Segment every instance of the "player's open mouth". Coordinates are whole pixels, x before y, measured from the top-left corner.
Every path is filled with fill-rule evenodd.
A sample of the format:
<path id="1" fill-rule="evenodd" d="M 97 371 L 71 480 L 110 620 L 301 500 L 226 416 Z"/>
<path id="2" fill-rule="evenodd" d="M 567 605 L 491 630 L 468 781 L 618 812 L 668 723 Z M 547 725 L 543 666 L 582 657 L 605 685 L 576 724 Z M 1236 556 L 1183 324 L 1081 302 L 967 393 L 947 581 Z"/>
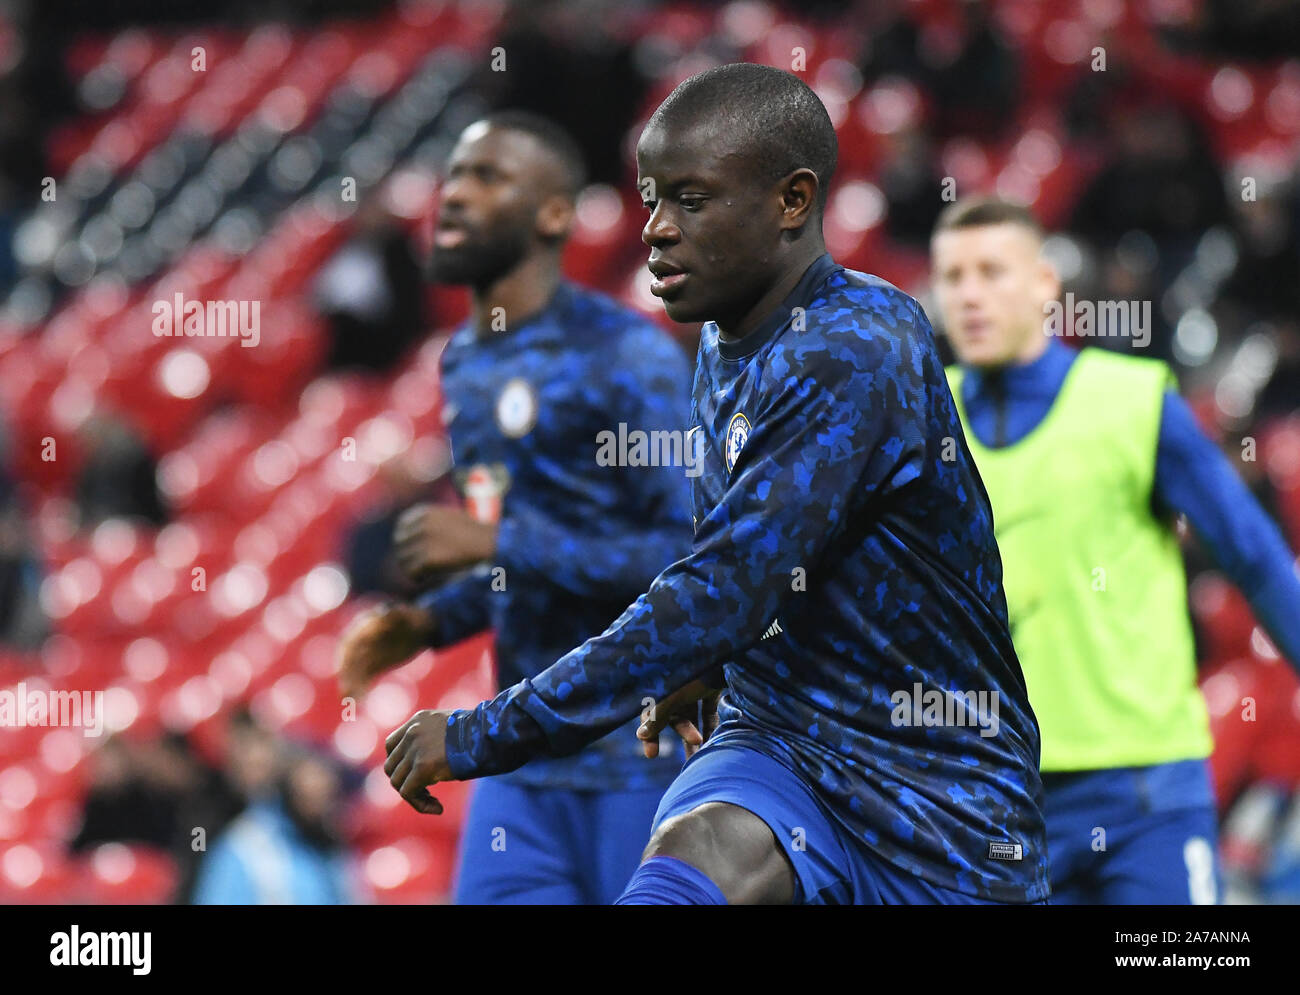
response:
<path id="1" fill-rule="evenodd" d="M 650 285 L 650 290 L 653 295 L 663 297 L 681 285 L 689 274 L 683 273 L 675 273 L 667 276 L 653 278 Z"/>
<path id="2" fill-rule="evenodd" d="M 662 297 L 678 288 L 684 281 L 688 274 L 672 265 L 660 260 L 653 260 L 648 266 L 653 278 L 650 285 L 650 292 L 657 297 Z"/>
<path id="3" fill-rule="evenodd" d="M 437 247 L 448 249 L 458 247 L 467 239 L 468 235 L 465 230 L 456 228 L 440 228 L 435 233 L 434 243 Z"/>

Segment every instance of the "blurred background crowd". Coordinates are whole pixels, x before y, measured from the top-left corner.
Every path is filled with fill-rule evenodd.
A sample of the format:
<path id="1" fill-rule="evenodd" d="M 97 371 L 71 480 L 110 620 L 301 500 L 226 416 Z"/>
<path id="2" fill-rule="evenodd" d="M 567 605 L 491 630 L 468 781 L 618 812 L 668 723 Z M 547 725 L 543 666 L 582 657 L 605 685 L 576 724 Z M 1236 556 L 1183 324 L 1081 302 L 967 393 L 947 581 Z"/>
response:
<path id="1" fill-rule="evenodd" d="M 388 551 L 395 516 L 416 499 L 449 500 L 436 365 L 442 337 L 466 313 L 463 294 L 420 277 L 437 203 L 437 168 L 460 129 L 489 107 L 529 108 L 564 124 L 584 147 L 592 173 L 565 263 L 569 274 L 661 320 L 693 352 L 697 329 L 669 326 L 647 288 L 632 148 L 646 116 L 680 79 L 718 62 L 755 60 L 799 72 L 827 103 L 841 143 L 825 228 L 836 261 L 881 275 L 928 302 L 926 245 L 936 215 L 954 196 L 988 190 L 1029 203 L 1053 233 L 1047 247 L 1077 299 L 1152 302 L 1151 354 L 1171 361 L 1198 414 L 1300 549 L 1300 6 L 1283 0 L 825 0 L 811 3 L 410 0 L 210 0 L 202 5 L 148 0 L 0 0 L 0 688 L 104 691 L 105 736 L 68 728 L 0 728 L 0 901 L 427 902 L 446 898 L 464 790 L 449 784 L 441 820 L 411 813 L 381 776 L 382 738 L 417 708 L 475 703 L 493 688 L 488 637 L 412 662 L 347 712 L 333 684 L 333 644 L 367 599 L 405 593 Z M 1190 603 L 1217 745 L 1214 763 L 1229 900 L 1300 902 L 1300 685 L 1256 626 L 1244 601 L 1188 542 Z M 224 339 L 157 337 L 150 306 L 179 293 L 189 300 L 260 300 L 261 340 L 255 349 Z M 1124 349 L 1128 340 L 1098 336 L 1086 344 Z"/>

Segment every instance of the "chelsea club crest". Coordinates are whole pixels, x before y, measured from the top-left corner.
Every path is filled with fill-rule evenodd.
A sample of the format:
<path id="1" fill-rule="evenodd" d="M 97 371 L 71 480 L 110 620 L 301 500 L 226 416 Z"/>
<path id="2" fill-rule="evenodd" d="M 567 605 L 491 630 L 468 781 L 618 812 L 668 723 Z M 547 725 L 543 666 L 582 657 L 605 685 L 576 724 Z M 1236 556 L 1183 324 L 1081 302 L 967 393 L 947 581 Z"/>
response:
<path id="1" fill-rule="evenodd" d="M 530 384 L 522 378 L 517 377 L 510 380 L 504 387 L 498 397 L 496 409 L 496 418 L 498 426 L 508 438 L 519 438 L 527 434 L 535 425 L 538 412 L 537 398 Z"/>
<path id="2" fill-rule="evenodd" d="M 737 413 L 732 418 L 728 426 L 725 441 L 725 460 L 728 473 L 732 472 L 735 464 L 748 438 L 751 427 L 744 413 Z"/>

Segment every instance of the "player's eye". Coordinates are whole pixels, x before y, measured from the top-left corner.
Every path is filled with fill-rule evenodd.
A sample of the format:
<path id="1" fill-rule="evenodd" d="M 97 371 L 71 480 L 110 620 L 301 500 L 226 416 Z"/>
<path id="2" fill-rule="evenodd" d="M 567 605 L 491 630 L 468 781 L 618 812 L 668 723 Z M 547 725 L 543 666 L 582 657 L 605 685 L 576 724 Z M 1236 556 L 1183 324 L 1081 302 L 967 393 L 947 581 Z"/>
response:
<path id="1" fill-rule="evenodd" d="M 694 213 L 700 210 L 703 206 L 707 198 L 700 196 L 685 196 L 678 199 L 683 209 L 691 213 Z"/>

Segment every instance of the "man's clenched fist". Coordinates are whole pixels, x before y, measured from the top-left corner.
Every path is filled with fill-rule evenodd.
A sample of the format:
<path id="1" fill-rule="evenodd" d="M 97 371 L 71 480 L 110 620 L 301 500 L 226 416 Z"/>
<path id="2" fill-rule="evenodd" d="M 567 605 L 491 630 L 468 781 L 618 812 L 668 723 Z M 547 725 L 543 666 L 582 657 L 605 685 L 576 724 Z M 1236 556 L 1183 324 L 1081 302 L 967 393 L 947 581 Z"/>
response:
<path id="1" fill-rule="evenodd" d="M 360 617 L 347 631 L 340 642 L 338 676 L 341 695 L 359 699 L 379 676 L 405 662 L 430 644 L 435 623 L 428 613 L 412 605 L 398 604 L 381 607 Z"/>
<path id="2" fill-rule="evenodd" d="M 495 552 L 496 526 L 478 521 L 465 510 L 451 506 L 420 504 L 412 507 L 400 516 L 394 531 L 395 551 L 399 565 L 407 577 L 417 582 L 436 572 L 461 569 L 490 559 Z"/>
<path id="3" fill-rule="evenodd" d="M 683 740 L 686 755 L 688 759 L 703 746 L 705 741 L 719 725 L 717 707 L 721 691 L 700 680 L 695 679 L 646 711 L 636 736 L 641 740 L 644 756 L 655 759 L 659 754 L 659 737 L 662 730 L 671 726 Z M 703 730 L 696 727 L 697 705 L 703 701 Z"/>
<path id="4" fill-rule="evenodd" d="M 446 759 L 446 731 L 450 711 L 420 710 L 386 738 L 385 747 L 388 757 L 384 769 L 395 789 L 417 811 L 427 814 L 442 814 L 442 804 L 426 789 L 433 783 L 452 779 L 452 773 Z"/>

